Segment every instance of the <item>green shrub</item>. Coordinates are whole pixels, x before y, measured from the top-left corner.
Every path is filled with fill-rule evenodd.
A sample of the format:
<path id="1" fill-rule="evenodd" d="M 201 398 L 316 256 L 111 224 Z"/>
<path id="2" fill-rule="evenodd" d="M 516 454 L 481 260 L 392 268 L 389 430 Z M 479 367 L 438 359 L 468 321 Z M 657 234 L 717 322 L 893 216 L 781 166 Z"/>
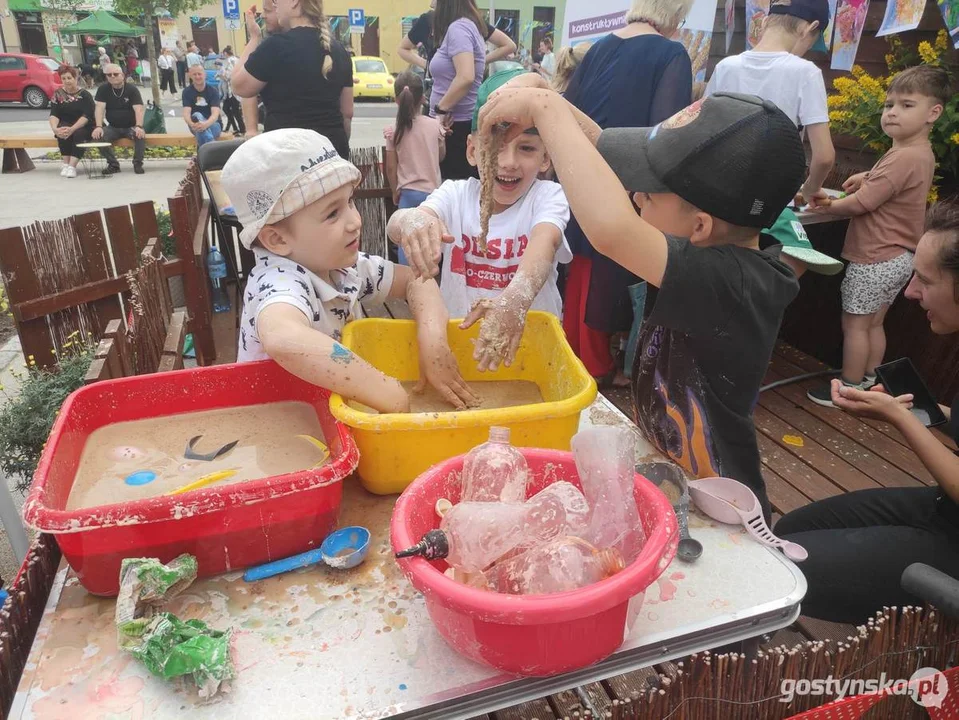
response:
<path id="1" fill-rule="evenodd" d="M 196 153 L 196 147 L 146 147 L 144 155 L 146 159 L 191 159 Z M 132 159 L 134 149 L 129 147 L 114 147 L 114 153 L 118 159 Z M 61 155 L 59 151 L 53 151 L 43 155 L 46 160 L 61 160 Z M 88 151 L 85 157 L 98 158 L 102 157 L 97 149 L 93 148 Z"/>
<path id="2" fill-rule="evenodd" d="M 68 347 L 60 357 L 58 366 L 49 370 L 39 368 L 31 357 L 18 395 L 8 399 L 0 410 L 0 470 L 7 476 L 16 480 L 18 489 L 23 490 L 29 487 L 52 426 L 61 406 L 69 394 L 83 385 L 84 378 L 93 360 L 95 346 L 68 340 Z"/>

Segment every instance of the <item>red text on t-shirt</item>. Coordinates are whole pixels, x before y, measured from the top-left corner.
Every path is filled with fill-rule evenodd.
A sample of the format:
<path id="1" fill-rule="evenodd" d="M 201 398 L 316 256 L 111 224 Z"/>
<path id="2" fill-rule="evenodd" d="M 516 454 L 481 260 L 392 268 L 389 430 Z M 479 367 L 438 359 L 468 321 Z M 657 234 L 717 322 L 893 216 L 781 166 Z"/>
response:
<path id="1" fill-rule="evenodd" d="M 475 238 L 464 235 L 452 250 L 450 269 L 452 273 L 463 275 L 467 286 L 489 290 L 501 290 L 507 287 L 513 278 L 518 267 L 518 261 L 523 255 L 528 244 L 528 237 L 524 235 L 517 240 L 510 238 L 505 239 L 497 238 L 488 239 L 486 253 L 482 253 Z M 494 266 L 480 260 L 501 260 L 518 260 L 506 266 Z"/>

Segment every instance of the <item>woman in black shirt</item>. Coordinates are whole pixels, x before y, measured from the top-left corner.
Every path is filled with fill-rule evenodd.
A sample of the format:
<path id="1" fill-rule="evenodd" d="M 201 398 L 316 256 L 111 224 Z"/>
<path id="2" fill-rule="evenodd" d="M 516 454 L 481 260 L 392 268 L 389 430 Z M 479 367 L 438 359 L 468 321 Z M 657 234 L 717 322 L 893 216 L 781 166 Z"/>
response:
<path id="1" fill-rule="evenodd" d="M 850 413 L 891 423 L 901 434 L 937 484 L 930 487 L 881 488 L 848 493 L 821 500 L 786 514 L 776 525 L 776 534 L 804 546 L 810 557 L 800 565 L 809 587 L 802 604 L 803 614 L 835 622 L 861 623 L 883 606 L 915 605 L 920 601 L 901 588 L 901 575 L 910 564 L 920 562 L 959 578 L 959 459 L 907 407 L 912 396 L 890 397 L 879 385 L 868 391 L 842 387 L 838 380 L 833 380 L 832 403 Z M 925 233 L 919 242 L 914 259 L 915 274 L 904 292 L 907 298 L 918 302 L 927 315 L 932 333 L 942 335 L 959 333 L 959 202 L 953 201 L 932 206 L 928 215 Z M 950 422 L 950 435 L 959 442 L 959 395 L 950 408 L 941 407 Z"/>
<path id="2" fill-rule="evenodd" d="M 261 32 L 251 12 L 247 13 L 247 26 L 251 39 L 233 72 L 232 87 L 234 94 L 243 98 L 260 97 L 266 109 L 265 131 L 283 128 L 312 129 L 328 138 L 342 158 L 349 159 L 349 140 L 353 108 L 352 64 L 349 55 L 340 43 L 333 40 L 329 23 L 323 13 L 322 0 L 276 0 L 276 18 L 282 31 L 261 41 Z"/>
<path id="3" fill-rule="evenodd" d="M 51 110 L 49 122 L 58 143 L 62 158 L 61 176 L 72 178 L 77 176 L 76 167 L 84 153 L 84 149 L 75 147 L 79 144 L 89 142 L 91 125 L 95 109 L 94 101 L 88 90 L 80 88 L 78 83 L 79 71 L 74 67 L 63 65 L 56 71 L 61 78 L 63 86 L 55 91 L 50 103 Z"/>

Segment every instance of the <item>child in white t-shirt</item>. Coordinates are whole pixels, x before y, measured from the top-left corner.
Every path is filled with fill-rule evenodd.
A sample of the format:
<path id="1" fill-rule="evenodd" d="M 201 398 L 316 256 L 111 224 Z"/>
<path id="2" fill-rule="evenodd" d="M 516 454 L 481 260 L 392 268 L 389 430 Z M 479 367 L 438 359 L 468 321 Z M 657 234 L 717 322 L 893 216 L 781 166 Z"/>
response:
<path id="1" fill-rule="evenodd" d="M 802 57 L 820 40 L 829 20 L 829 6 L 827 0 L 782 0 L 773 3 L 763 25 L 761 39 L 754 49 L 723 59 L 716 67 L 706 89 L 706 97 L 721 92 L 756 95 L 775 104 L 799 127 L 804 129 L 812 150 L 808 176 L 801 190 L 806 202 L 815 205 L 817 198 L 827 198 L 821 187 L 836 160 L 830 133 L 825 84 L 822 73 L 816 65 Z"/>
<path id="2" fill-rule="evenodd" d="M 391 218 L 388 228 L 389 237 L 404 250 L 416 274 L 429 277 L 437 274 L 439 257 L 430 257 L 427 249 L 438 234 L 443 236 L 441 293 L 451 317 L 464 317 L 463 329 L 483 319 L 474 355 L 480 370 L 495 370 L 501 362 L 511 364 L 522 336 L 527 310 L 541 310 L 562 317 L 562 302 L 557 285 L 557 263 L 569 263 L 573 257 L 563 235 L 569 218 L 569 205 L 559 184 L 537 178 L 551 167 L 543 142 L 535 132 L 521 134 L 501 146 L 494 188 L 494 212 L 490 219 L 485 254 L 476 242 L 480 232 L 480 180 L 472 179 L 444 182 L 419 208 L 399 211 Z M 490 77 L 479 90 L 476 113 L 491 93 L 524 71 L 510 71 Z M 481 150 L 471 135 L 466 149 L 471 164 L 480 165 Z"/>

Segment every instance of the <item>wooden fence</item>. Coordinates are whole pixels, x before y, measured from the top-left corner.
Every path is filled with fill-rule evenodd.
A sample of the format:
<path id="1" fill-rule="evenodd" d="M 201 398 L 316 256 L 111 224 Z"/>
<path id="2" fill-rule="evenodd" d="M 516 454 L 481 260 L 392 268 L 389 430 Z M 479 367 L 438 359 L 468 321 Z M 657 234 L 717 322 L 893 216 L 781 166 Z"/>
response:
<path id="1" fill-rule="evenodd" d="M 0 267 L 25 357 L 33 356 L 39 367 L 51 367 L 74 333 L 98 341 L 113 320 L 123 320 L 124 307 L 129 291 L 125 274 L 138 268 L 138 255 L 149 239 L 159 236 L 154 204 L 146 202 L 85 213 L 61 220 L 38 222 L 23 228 L 16 227 L 0 230 Z M 215 361 L 208 284 L 204 267 L 210 206 L 202 197 L 196 165 L 192 164 L 175 197 L 169 200 L 178 258 L 164 261 L 161 268 L 164 278 L 182 277 L 186 292 L 187 330 L 194 334 L 198 363 L 205 366 Z"/>
<path id="2" fill-rule="evenodd" d="M 128 275 L 131 309 L 126 326 L 120 320 L 112 320 L 107 326 L 85 379 L 86 384 L 108 379 L 140 374 L 177 370 L 183 368 L 183 350 L 186 331 L 186 314 L 182 311 L 173 311 L 169 285 L 162 271 L 162 257 L 156 239 L 150 241 L 141 254 L 141 266 Z"/>

